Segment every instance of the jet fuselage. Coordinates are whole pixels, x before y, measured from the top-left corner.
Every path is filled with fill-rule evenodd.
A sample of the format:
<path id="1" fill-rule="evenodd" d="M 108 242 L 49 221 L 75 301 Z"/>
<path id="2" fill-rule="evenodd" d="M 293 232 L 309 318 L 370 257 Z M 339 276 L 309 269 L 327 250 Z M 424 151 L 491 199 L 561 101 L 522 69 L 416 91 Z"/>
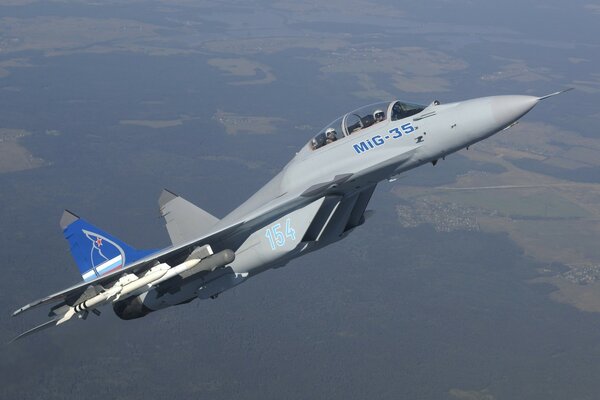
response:
<path id="1" fill-rule="evenodd" d="M 396 176 L 427 163 L 436 163 L 440 159 L 486 138 L 510 126 L 535 106 L 540 98 L 531 96 L 493 96 L 446 104 L 433 103 L 418 113 L 393 121 L 389 118 L 353 132 L 317 149 L 308 144 L 269 182 L 254 195 L 218 223 L 222 226 L 263 216 L 264 224 L 256 229 L 215 247 L 219 250 L 232 247 L 231 242 L 235 242 L 235 261 L 229 265 L 238 276 L 236 280 L 229 275 L 210 281 L 199 289 L 196 282 L 190 282 L 172 296 L 150 291 L 141 299 L 146 308 L 153 310 L 190 300 L 197 296 L 201 298 L 214 297 L 223 291 L 242 282 L 249 277 L 269 269 L 283 266 L 292 259 L 342 239 L 353 229 L 363 223 L 365 208 L 377 183 Z"/>

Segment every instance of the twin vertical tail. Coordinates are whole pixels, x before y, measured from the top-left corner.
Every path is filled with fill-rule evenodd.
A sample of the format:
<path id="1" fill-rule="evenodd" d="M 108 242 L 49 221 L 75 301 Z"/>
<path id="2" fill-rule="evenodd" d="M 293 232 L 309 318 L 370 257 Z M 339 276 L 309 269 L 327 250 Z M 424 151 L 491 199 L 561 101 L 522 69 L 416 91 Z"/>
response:
<path id="1" fill-rule="evenodd" d="M 127 264 L 151 254 L 154 250 L 137 250 L 111 235 L 105 232 L 67 210 L 65 210 L 60 221 L 64 236 L 70 244 L 70 250 L 84 281 L 90 281 L 98 277 L 123 268 Z"/>

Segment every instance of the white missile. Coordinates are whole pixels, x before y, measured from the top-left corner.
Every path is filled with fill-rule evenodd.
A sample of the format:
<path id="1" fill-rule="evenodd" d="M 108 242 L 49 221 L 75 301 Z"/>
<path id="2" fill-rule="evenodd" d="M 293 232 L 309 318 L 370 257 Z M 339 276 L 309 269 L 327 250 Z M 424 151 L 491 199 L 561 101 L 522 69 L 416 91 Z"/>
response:
<path id="1" fill-rule="evenodd" d="M 161 277 L 152 283 L 153 286 L 157 285 L 180 274 L 185 271 L 189 270 L 199 264 L 201 260 L 200 258 L 193 258 L 195 259 L 190 259 L 176 266 L 171 268 Z"/>
<path id="2" fill-rule="evenodd" d="M 112 300 L 114 302 L 138 294 L 142 288 L 141 292 L 148 290 L 153 283 L 168 273 L 172 269 L 168 264 L 164 263 L 151 268 L 145 275 L 123 286 L 122 288 Z M 120 280 L 116 283 L 118 284 Z"/>
<path id="3" fill-rule="evenodd" d="M 187 260 L 180 264 L 176 266 L 169 269 L 166 274 L 159 279 L 152 283 L 153 286 L 157 285 L 170 279 L 185 272 L 190 270 L 198 265 L 202 260 L 207 258 L 213 255 L 213 251 L 210 245 L 204 245 L 204 246 L 196 248 L 190 255 Z"/>
<path id="4" fill-rule="evenodd" d="M 74 306 L 73 311 L 78 313 L 95 308 L 111 301 L 121 300 L 135 294 L 140 289 L 147 290 L 146 286 L 159 279 L 171 269 L 167 264 L 159 264 L 151 269 L 140 278 L 133 274 L 128 274 L 122 277 L 109 289 Z M 69 316 L 71 309 L 60 320 L 68 320 L 72 315 Z"/>
<path id="5" fill-rule="evenodd" d="M 202 259 L 213 254 L 211 247 L 207 245 L 198 248 L 190 254 L 190 258 L 177 266 L 171 268 L 167 263 L 162 263 L 153 267 L 149 270 L 140 278 L 134 274 L 127 274 L 123 276 L 111 287 L 105 291 L 100 293 L 69 308 L 56 323 L 57 325 L 67 321 L 77 314 L 85 316 L 88 310 L 93 310 L 97 307 L 110 302 L 116 302 L 142 293 L 149 290 L 152 286 L 156 285 L 193 268 L 199 264 Z"/>

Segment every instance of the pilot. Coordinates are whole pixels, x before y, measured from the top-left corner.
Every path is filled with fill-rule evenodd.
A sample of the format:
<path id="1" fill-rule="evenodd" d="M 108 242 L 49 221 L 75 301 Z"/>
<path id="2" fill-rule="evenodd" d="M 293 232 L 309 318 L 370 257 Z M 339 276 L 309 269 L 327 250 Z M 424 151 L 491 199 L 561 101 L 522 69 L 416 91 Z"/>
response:
<path id="1" fill-rule="evenodd" d="M 325 144 L 328 144 L 336 141 L 337 139 L 336 133 L 335 129 L 332 128 L 328 128 L 325 133 L 326 133 L 326 140 Z"/>
<path id="2" fill-rule="evenodd" d="M 376 110 L 375 110 L 373 114 L 375 122 L 380 122 L 384 120 L 385 118 L 385 114 L 382 110 L 378 109 Z"/>
<path id="3" fill-rule="evenodd" d="M 392 121 L 402 119 L 404 116 L 405 112 L 400 102 L 396 102 L 393 107 L 392 110 Z"/>
<path id="4" fill-rule="evenodd" d="M 316 138 L 314 138 L 312 139 L 310 144 L 312 149 L 314 150 L 318 149 L 319 145 L 318 146 L 318 142 Z"/>

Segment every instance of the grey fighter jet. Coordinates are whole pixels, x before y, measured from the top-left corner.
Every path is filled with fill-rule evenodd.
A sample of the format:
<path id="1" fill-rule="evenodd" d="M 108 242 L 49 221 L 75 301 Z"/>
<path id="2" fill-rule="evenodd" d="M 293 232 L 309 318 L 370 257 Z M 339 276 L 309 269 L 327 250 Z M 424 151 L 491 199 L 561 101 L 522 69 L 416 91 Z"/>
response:
<path id="1" fill-rule="evenodd" d="M 365 211 L 377 184 L 428 163 L 436 164 L 438 160 L 512 126 L 541 100 L 562 93 L 558 92 L 541 97 L 517 95 L 485 97 L 445 104 L 435 101 L 425 106 L 396 101 L 373 104 L 348 113 L 328 125 L 305 145 L 277 175 L 245 202 L 221 220 L 172 192 L 164 190 L 158 200 L 172 244 L 162 250 L 137 250 L 68 211 L 64 212 L 60 224 L 84 281 L 71 287 L 31 303 L 15 311 L 14 316 L 38 306 L 52 304 L 49 321 L 22 334 L 18 338 L 78 317 L 85 320 L 90 311 L 99 316 L 101 306 L 111 304 L 116 314 L 126 320 L 142 317 L 153 311 L 199 299 L 215 298 L 221 293 L 264 271 L 284 266 L 291 260 L 340 240 L 366 221 Z"/>

